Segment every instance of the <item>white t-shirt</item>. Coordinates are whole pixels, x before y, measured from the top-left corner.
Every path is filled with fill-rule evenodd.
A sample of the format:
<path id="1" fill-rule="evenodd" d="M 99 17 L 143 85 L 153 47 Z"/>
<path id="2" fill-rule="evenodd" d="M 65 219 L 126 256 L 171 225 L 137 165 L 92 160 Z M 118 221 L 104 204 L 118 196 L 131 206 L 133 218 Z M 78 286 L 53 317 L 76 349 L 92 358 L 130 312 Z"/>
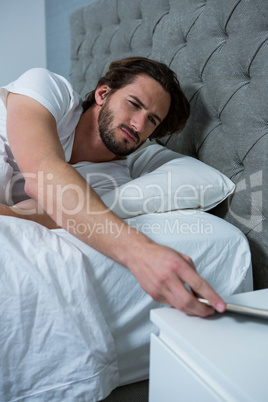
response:
<path id="1" fill-rule="evenodd" d="M 50 111 L 55 118 L 57 125 L 58 135 L 64 151 L 66 162 L 70 161 L 75 133 L 75 129 L 82 113 L 82 100 L 79 95 L 75 93 L 69 82 L 64 78 L 43 68 L 35 68 L 26 72 L 15 81 L 4 87 L 0 88 L 0 202 L 4 202 L 1 193 L 6 190 L 7 185 L 15 174 L 20 171 L 10 149 L 7 137 L 6 128 L 6 101 L 9 92 L 28 96 L 36 100 Z"/>
<path id="2" fill-rule="evenodd" d="M 6 115 L 6 101 L 8 93 L 11 92 L 28 96 L 36 100 L 50 111 L 55 118 L 57 125 L 58 134 L 65 153 L 66 161 L 70 160 L 76 126 L 80 118 L 82 111 L 82 100 L 79 95 L 75 93 L 69 82 L 64 78 L 43 68 L 34 68 L 21 75 L 17 80 L 0 89 L 0 134 L 2 138 L 7 141 L 5 125 Z"/>

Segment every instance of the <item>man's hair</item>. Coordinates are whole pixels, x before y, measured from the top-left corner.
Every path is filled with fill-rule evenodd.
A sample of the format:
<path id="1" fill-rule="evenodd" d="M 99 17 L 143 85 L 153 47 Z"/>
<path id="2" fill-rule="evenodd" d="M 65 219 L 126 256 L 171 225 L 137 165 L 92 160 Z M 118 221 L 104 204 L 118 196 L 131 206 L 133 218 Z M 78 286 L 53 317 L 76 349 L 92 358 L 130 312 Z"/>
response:
<path id="1" fill-rule="evenodd" d="M 176 74 L 166 65 L 162 63 L 142 57 L 129 57 L 111 63 L 105 76 L 99 79 L 96 89 L 87 94 L 86 98 L 82 104 L 83 112 L 84 112 L 95 103 L 95 92 L 98 86 L 107 85 L 110 89 L 108 96 L 115 92 L 119 89 L 133 82 L 137 76 L 144 74 L 149 76 L 159 82 L 165 91 L 169 93 L 171 97 L 171 103 L 168 114 L 158 127 L 154 131 L 149 139 L 160 138 L 166 135 L 180 132 L 185 126 L 190 113 L 190 105 L 181 88 Z"/>

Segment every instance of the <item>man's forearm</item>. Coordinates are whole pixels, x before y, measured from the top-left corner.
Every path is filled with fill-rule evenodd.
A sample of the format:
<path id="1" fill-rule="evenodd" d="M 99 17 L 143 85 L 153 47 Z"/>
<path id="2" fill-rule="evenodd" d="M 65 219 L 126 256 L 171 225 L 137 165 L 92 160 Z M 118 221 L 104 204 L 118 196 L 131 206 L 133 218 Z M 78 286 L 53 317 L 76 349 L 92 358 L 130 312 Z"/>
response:
<path id="1" fill-rule="evenodd" d="M 36 200 L 55 223 L 97 250 L 118 262 L 125 265 L 132 253 L 128 249 L 131 243 L 134 249 L 136 243 L 151 242 L 149 238 L 139 233 L 128 225 L 107 208 L 95 191 L 90 187 L 83 177 L 79 175 L 71 165 L 59 159 L 48 159 L 41 161 L 36 172 L 26 181 L 26 190 L 29 196 Z"/>

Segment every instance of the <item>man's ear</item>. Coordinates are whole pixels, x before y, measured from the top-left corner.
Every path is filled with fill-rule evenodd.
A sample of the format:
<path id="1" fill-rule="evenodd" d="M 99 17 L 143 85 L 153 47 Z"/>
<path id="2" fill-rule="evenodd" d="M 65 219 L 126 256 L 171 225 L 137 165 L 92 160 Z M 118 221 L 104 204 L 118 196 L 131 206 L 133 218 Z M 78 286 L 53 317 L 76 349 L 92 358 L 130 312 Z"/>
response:
<path id="1" fill-rule="evenodd" d="M 110 87 L 106 85 L 101 85 L 100 87 L 99 85 L 95 91 L 95 96 L 96 104 L 100 106 L 102 106 L 104 102 L 106 96 L 110 90 Z"/>

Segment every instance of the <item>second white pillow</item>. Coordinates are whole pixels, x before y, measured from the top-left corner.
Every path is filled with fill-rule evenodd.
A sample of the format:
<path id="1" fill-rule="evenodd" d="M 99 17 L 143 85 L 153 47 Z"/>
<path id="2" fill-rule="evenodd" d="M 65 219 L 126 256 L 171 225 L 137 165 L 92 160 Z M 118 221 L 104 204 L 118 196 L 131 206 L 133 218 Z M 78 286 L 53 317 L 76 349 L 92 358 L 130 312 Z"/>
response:
<path id="1" fill-rule="evenodd" d="M 194 209 L 200 209 L 206 211 L 214 207 L 224 200 L 234 191 L 235 187 L 234 183 L 222 173 L 200 161 L 191 157 L 179 154 L 155 143 L 148 143 L 128 158 L 128 165 L 130 169 L 131 176 L 137 178 L 114 189 L 103 195 L 102 199 L 107 206 L 122 218 L 127 218 L 137 216 L 142 214 L 166 212 L 175 210 Z M 161 165 L 164 161 L 168 161 L 162 165 Z M 137 177 L 137 174 L 143 176 Z"/>

